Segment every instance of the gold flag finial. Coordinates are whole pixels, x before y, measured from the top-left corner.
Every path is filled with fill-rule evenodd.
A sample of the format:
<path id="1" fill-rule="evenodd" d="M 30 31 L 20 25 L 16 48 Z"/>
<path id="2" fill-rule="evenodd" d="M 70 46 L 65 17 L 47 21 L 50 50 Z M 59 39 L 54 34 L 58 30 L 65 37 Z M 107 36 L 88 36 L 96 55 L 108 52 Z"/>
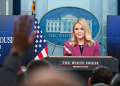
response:
<path id="1" fill-rule="evenodd" d="M 33 3 L 35 3 L 35 0 L 33 0 Z"/>
<path id="2" fill-rule="evenodd" d="M 36 3 L 35 0 L 33 0 L 33 3 L 31 7 L 32 12 L 36 15 L 36 13 L 34 9 L 32 8 L 36 7 Z"/>

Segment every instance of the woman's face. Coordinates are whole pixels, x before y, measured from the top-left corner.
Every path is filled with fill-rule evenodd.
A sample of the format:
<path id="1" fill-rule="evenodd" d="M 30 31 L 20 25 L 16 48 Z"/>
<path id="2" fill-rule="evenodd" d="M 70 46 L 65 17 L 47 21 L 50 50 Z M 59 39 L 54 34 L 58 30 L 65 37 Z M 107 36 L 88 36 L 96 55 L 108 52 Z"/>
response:
<path id="1" fill-rule="evenodd" d="M 85 38 L 85 32 L 82 25 L 79 23 L 77 23 L 76 25 L 75 23 L 74 32 L 77 39 L 81 39 Z"/>

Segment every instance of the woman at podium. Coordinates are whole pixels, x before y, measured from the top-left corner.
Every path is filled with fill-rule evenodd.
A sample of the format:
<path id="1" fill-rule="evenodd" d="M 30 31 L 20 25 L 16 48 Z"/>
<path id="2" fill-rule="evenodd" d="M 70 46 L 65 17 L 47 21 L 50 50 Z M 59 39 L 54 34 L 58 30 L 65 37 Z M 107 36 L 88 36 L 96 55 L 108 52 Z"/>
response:
<path id="1" fill-rule="evenodd" d="M 92 35 L 91 37 L 91 32 L 89 26 L 87 22 L 84 18 L 79 18 L 81 19 L 78 19 L 74 22 L 72 30 L 71 39 L 70 41 L 64 42 L 63 52 L 63 56 L 100 56 L 100 54 L 99 43 L 93 40 Z"/>

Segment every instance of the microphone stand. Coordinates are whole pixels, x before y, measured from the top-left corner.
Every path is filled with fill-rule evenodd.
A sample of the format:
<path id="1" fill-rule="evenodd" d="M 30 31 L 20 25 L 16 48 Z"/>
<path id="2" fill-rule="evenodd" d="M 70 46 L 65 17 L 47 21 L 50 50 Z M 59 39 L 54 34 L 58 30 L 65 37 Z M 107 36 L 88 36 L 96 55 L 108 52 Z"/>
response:
<path id="1" fill-rule="evenodd" d="M 108 57 L 107 48 L 106 50 L 105 45 L 100 42 L 99 43 L 99 44 L 103 45 L 107 55 Z"/>
<path id="2" fill-rule="evenodd" d="M 55 44 L 53 51 L 51 55 L 52 56 L 55 49 L 56 45 L 59 45 L 61 43 L 56 43 L 58 44 Z"/>

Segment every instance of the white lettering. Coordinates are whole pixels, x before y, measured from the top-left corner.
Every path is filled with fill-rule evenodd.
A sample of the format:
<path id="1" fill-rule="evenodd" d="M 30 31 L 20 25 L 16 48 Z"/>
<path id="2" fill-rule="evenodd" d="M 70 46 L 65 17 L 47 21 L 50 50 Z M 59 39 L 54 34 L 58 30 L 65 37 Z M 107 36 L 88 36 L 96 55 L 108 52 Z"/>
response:
<path id="1" fill-rule="evenodd" d="M 0 43 L 13 43 L 13 38 L 15 37 L 0 37 Z"/>
<path id="2" fill-rule="evenodd" d="M 48 34 L 48 37 L 56 37 L 56 34 Z"/>
<path id="3" fill-rule="evenodd" d="M 84 65 L 84 62 L 82 61 L 71 61 L 72 64 L 79 64 Z"/>
<path id="4" fill-rule="evenodd" d="M 59 37 L 71 37 L 71 34 L 59 34 Z"/>
<path id="5" fill-rule="evenodd" d="M 88 66 L 73 66 L 73 68 L 88 68 Z"/>
<path id="6" fill-rule="evenodd" d="M 70 64 L 70 61 L 62 61 L 62 64 Z"/>
<path id="7" fill-rule="evenodd" d="M 99 65 L 99 62 L 86 62 L 86 65 Z"/>
<path id="8" fill-rule="evenodd" d="M 76 64 L 75 61 L 72 61 L 72 64 Z"/>
<path id="9" fill-rule="evenodd" d="M 0 43 L 3 43 L 3 37 L 0 37 Z"/>

